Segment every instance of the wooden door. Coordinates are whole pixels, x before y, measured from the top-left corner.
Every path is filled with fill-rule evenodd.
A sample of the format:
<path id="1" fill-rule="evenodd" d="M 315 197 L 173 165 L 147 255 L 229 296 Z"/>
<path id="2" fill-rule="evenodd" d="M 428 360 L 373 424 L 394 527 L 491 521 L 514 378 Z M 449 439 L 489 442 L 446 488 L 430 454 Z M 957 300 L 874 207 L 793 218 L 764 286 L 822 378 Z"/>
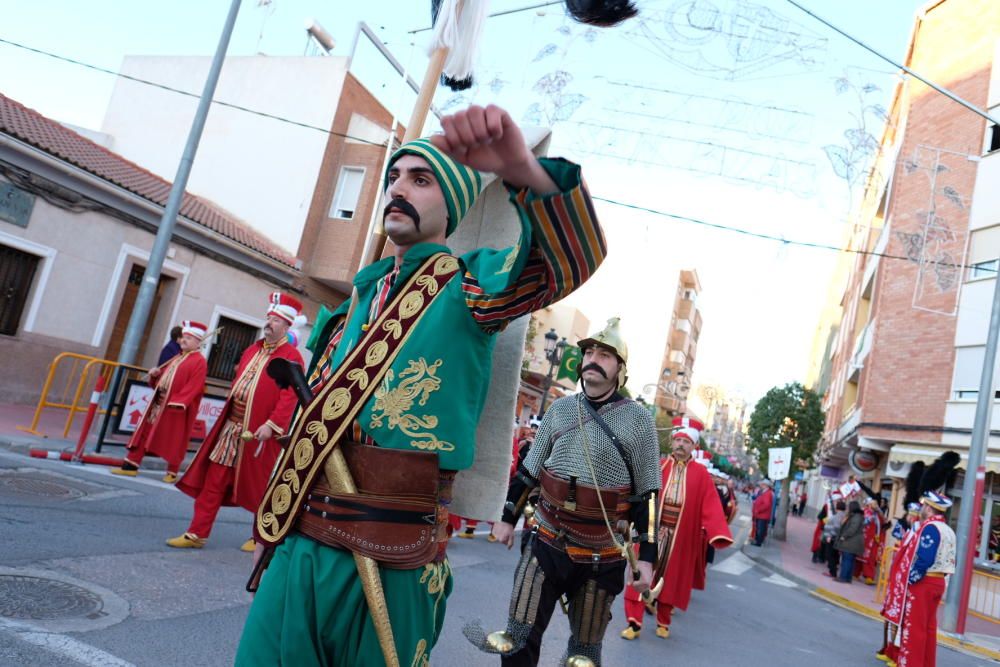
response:
<path id="1" fill-rule="evenodd" d="M 117 360 L 132 311 L 134 307 L 145 271 L 144 266 L 133 264 L 119 306 L 105 356 L 108 360 Z M 165 282 L 165 278 L 161 275 L 141 340 L 139 350 L 134 363 L 141 364 L 143 359 L 153 323 L 157 313 Z"/>

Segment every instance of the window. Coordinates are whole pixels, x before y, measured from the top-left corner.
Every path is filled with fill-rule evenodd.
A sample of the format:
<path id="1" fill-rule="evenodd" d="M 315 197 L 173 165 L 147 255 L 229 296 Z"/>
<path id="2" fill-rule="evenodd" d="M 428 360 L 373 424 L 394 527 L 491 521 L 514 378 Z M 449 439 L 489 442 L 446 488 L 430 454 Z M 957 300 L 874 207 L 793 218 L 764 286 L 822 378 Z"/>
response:
<path id="1" fill-rule="evenodd" d="M 243 351 L 259 337 L 259 328 L 221 315 L 217 325 L 221 329 L 211 350 L 208 361 L 208 377 L 229 381 L 235 380 L 235 371 Z"/>
<path id="2" fill-rule="evenodd" d="M 980 384 L 985 346 L 971 346 L 969 347 L 957 347 L 956 352 L 952 387 L 954 399 L 963 400 L 976 400 L 978 396 L 978 388 Z M 994 395 L 995 399 L 1000 397 L 1000 389 Z"/>
<path id="3" fill-rule="evenodd" d="M 366 169 L 359 167 L 345 167 L 341 169 L 329 215 L 330 218 L 353 219 L 356 210 L 359 202 Z"/>
<path id="4" fill-rule="evenodd" d="M 976 262 L 970 267 L 969 280 L 984 278 L 994 278 L 997 276 L 998 264 L 1000 264 L 997 259 Z"/>
<path id="5" fill-rule="evenodd" d="M 1000 126 L 993 124 L 989 129 L 989 137 L 988 152 L 1000 150 Z"/>
<path id="6" fill-rule="evenodd" d="M 38 256 L 5 246 L 0 246 L 0 334 L 9 335 L 16 335 L 27 299 L 39 261 Z"/>

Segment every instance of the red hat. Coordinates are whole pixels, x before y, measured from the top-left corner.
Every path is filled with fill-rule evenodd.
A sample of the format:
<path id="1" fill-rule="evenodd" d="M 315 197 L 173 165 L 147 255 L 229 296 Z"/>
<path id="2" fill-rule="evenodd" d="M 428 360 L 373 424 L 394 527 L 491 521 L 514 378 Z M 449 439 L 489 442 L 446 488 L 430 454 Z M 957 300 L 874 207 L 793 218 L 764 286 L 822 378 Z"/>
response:
<path id="1" fill-rule="evenodd" d="M 290 295 L 279 292 L 273 292 L 270 296 L 267 314 L 274 314 L 287 321 L 290 325 L 294 324 L 296 318 L 302 310 L 302 303 L 298 300 Z"/>
<path id="2" fill-rule="evenodd" d="M 701 432 L 705 429 L 703 423 L 694 418 L 686 417 L 675 417 L 672 422 L 674 429 L 673 437 L 685 437 L 695 444 L 699 444 Z"/>
<path id="3" fill-rule="evenodd" d="M 201 341 L 207 333 L 207 326 L 202 323 L 194 321 L 181 321 L 182 334 L 189 334 Z"/>

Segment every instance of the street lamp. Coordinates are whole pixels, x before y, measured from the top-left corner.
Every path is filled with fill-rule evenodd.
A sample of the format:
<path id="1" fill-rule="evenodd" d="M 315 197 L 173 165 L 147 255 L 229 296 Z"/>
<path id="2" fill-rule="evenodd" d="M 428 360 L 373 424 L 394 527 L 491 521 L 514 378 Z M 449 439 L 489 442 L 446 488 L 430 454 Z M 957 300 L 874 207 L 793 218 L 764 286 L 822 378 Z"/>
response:
<path id="1" fill-rule="evenodd" d="M 550 363 L 539 411 L 539 417 L 544 416 L 547 401 L 553 380 L 553 374 L 555 369 L 559 364 L 564 351 L 568 344 L 565 337 L 560 338 L 553 327 L 545 334 L 544 351 L 546 358 Z"/>

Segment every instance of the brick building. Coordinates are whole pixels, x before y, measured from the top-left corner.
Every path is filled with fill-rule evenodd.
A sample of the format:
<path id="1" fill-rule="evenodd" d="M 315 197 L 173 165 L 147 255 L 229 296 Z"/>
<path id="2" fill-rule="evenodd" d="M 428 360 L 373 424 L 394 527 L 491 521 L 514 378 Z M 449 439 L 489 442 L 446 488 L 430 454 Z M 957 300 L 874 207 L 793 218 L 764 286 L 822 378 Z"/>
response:
<path id="1" fill-rule="evenodd" d="M 912 461 L 931 462 L 948 448 L 967 456 L 1000 242 L 1000 162 L 997 132 L 984 119 L 909 76 L 895 88 L 878 154 L 846 239 L 852 253 L 843 253 L 831 291 L 831 298 L 817 333 L 809 384 L 822 394 L 827 421 L 817 460 L 828 483 L 858 473 L 898 504 L 903 481 Z M 978 0 L 941 0 L 927 4 L 916 19 L 904 64 L 983 110 L 1000 111 L 1000 68 L 993 67 L 1000 51 L 1000 4 Z M 1000 515 L 1000 483 L 995 501 L 990 489 L 1000 465 L 1000 414 L 993 415 L 985 523 Z M 859 450 L 876 454 L 878 464 L 870 471 L 853 458 Z M 948 492 L 960 497 L 961 480 Z M 986 556 L 986 534 L 980 553 Z"/>
<path id="2" fill-rule="evenodd" d="M 656 389 L 654 403 L 658 409 L 670 417 L 683 416 L 686 412 L 686 399 L 687 391 L 690 387 L 702 324 L 702 317 L 697 305 L 697 298 L 701 288 L 696 269 L 684 269 L 679 272 L 669 331 L 661 364 L 661 377 Z"/>

